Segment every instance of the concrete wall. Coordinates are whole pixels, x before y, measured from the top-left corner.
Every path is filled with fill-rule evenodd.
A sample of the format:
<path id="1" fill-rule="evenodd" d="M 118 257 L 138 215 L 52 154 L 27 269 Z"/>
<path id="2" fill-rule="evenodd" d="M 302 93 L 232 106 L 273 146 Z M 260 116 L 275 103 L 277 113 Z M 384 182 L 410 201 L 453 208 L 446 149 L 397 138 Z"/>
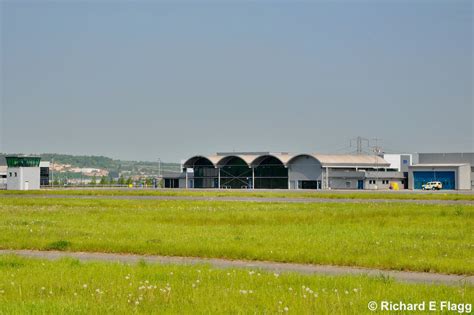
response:
<path id="1" fill-rule="evenodd" d="M 398 185 L 399 190 L 403 190 L 404 186 L 401 179 L 366 179 L 364 182 L 364 189 L 373 190 L 389 190 L 392 183 L 397 183 Z M 370 184 L 371 180 L 372 181 L 375 180 L 375 184 Z M 385 185 L 384 183 L 385 180 Z"/>
<path id="2" fill-rule="evenodd" d="M 358 180 L 356 179 L 333 178 L 329 177 L 329 187 L 332 189 L 357 189 L 358 187 Z"/>
<path id="3" fill-rule="evenodd" d="M 457 189 L 463 190 L 467 190 L 472 189 L 472 182 L 471 184 L 472 177 L 471 168 L 469 164 L 465 164 L 467 165 L 460 166 L 459 169 L 459 173 L 457 177 Z"/>
<path id="4" fill-rule="evenodd" d="M 40 189 L 40 167 L 21 167 L 19 168 L 7 168 L 7 190 L 35 190 Z"/>

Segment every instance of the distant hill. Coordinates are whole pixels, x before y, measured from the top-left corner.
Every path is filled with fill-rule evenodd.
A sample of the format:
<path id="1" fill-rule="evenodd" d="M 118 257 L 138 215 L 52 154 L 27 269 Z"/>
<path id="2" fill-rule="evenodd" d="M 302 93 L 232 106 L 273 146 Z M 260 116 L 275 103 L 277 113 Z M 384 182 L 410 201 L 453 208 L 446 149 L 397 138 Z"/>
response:
<path id="1" fill-rule="evenodd" d="M 50 153 L 44 153 L 40 155 L 43 161 L 50 161 L 59 164 L 68 164 L 73 167 L 84 168 L 97 168 L 106 170 L 113 174 L 120 174 L 125 173 L 131 175 L 154 175 L 158 174 L 159 168 L 159 163 L 156 161 L 136 161 L 118 160 L 103 156 L 74 155 Z M 180 163 L 165 163 L 161 162 L 161 171 L 180 171 Z M 6 154 L 0 153 L 0 163 L 5 160 L 3 158 Z"/>

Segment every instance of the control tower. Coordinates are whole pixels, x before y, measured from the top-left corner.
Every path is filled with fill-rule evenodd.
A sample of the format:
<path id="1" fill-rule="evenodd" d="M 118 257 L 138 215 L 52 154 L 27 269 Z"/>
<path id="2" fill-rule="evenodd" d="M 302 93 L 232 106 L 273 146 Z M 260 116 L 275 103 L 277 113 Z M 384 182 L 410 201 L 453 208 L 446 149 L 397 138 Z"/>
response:
<path id="1" fill-rule="evenodd" d="M 7 190 L 33 190 L 40 189 L 40 162 L 41 158 L 37 156 L 6 156 L 7 168 Z"/>

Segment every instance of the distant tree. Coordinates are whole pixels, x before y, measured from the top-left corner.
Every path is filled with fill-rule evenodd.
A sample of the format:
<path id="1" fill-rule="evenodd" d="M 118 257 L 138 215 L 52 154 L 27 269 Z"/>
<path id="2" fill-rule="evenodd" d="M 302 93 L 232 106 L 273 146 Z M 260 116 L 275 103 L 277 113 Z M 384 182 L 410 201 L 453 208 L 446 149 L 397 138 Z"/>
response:
<path id="1" fill-rule="evenodd" d="M 126 181 L 124 177 L 122 176 L 120 176 L 118 180 L 118 184 L 121 185 L 125 185 Z"/>
<path id="2" fill-rule="evenodd" d="M 115 182 L 114 178 L 110 177 L 109 178 L 109 183 L 110 185 L 114 185 L 115 183 Z"/>
<path id="3" fill-rule="evenodd" d="M 97 183 L 97 179 L 95 175 L 94 175 L 90 183 L 90 185 L 95 186 Z"/>
<path id="4" fill-rule="evenodd" d="M 106 176 L 102 176 L 100 181 L 99 184 L 102 185 L 107 185 L 108 183 L 107 178 Z"/>
<path id="5" fill-rule="evenodd" d="M 148 186 L 153 186 L 153 179 L 151 178 L 146 178 L 145 181 L 145 185 Z"/>
<path id="6" fill-rule="evenodd" d="M 126 184 L 129 185 L 133 184 L 133 181 L 131 177 L 128 177 L 126 181 Z"/>

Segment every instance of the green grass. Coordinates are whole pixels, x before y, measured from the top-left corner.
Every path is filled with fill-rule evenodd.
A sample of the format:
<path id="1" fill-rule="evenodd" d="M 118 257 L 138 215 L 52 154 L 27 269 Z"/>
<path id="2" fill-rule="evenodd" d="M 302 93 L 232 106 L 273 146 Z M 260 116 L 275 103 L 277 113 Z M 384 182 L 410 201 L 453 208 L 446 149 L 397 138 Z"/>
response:
<path id="1" fill-rule="evenodd" d="M 0 314 L 128 314 L 132 313 L 215 314 L 281 313 L 304 314 L 368 314 L 367 304 L 371 301 L 389 301 L 410 303 L 449 301 L 453 303 L 472 303 L 474 296 L 473 286 L 457 286 L 429 285 L 400 283 L 384 277 L 372 278 L 361 276 L 350 276 L 338 277 L 301 275 L 288 273 L 277 274 L 247 269 L 213 269 L 206 265 L 189 266 L 137 264 L 133 265 L 92 262 L 83 263 L 73 259 L 53 261 L 20 258 L 13 256 L 0 256 Z"/>
<path id="2" fill-rule="evenodd" d="M 12 198 L 0 198 L 0 249 L 28 249 L 131 253 L 205 257 L 358 266 L 392 269 L 464 274 L 474 274 L 474 236 L 472 232 L 474 207 L 469 205 L 420 205 L 407 203 L 367 204 L 339 203 L 303 204 L 231 202 L 83 199 Z"/>
<path id="3" fill-rule="evenodd" d="M 262 191 L 246 190 L 181 190 L 174 189 L 164 190 L 142 189 L 99 189 L 46 189 L 34 191 L 12 191 L 0 190 L 0 195 L 18 195 L 67 195 L 90 196 L 121 196 L 125 195 L 136 196 L 174 196 L 209 197 L 242 197 L 265 198 L 316 198 L 339 199 L 364 199 L 417 200 L 449 200 L 474 201 L 474 194 L 442 191 L 414 193 L 410 191 L 393 191 L 373 192 L 369 191 L 349 192 L 340 191 L 336 192 L 308 191 L 304 192 L 298 191 L 272 191 L 266 190 Z"/>

